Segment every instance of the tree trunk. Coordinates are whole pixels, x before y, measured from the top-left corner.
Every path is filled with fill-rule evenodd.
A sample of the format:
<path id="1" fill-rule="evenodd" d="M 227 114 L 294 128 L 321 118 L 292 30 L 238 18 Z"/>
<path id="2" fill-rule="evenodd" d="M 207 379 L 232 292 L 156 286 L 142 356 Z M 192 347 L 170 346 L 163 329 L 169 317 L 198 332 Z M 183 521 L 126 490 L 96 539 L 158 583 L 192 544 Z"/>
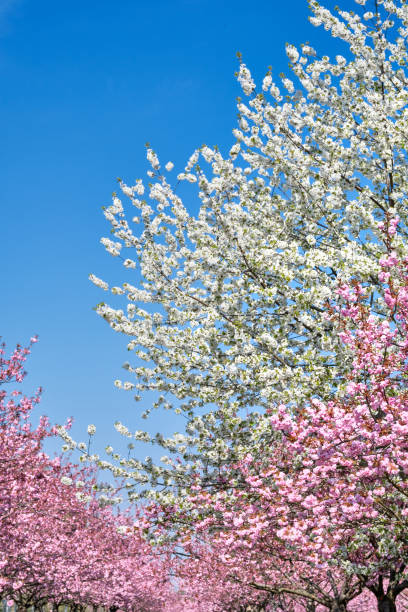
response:
<path id="1" fill-rule="evenodd" d="M 347 612 L 347 604 L 344 602 L 340 602 L 336 601 L 332 603 L 330 608 L 330 612 Z"/>
<path id="2" fill-rule="evenodd" d="M 384 594 L 384 595 L 377 598 L 378 612 L 397 612 L 395 601 L 388 596 L 389 595 Z"/>

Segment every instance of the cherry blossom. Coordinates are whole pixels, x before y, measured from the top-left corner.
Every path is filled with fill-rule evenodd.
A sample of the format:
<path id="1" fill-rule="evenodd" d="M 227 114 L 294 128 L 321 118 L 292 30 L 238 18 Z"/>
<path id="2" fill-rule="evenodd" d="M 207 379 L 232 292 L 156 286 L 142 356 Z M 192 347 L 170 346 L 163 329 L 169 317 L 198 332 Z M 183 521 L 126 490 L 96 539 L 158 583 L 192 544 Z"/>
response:
<path id="1" fill-rule="evenodd" d="M 77 466 L 58 457 L 52 459 L 41 449 L 44 439 L 56 433 L 43 416 L 35 428 L 29 420 L 33 409 L 39 401 L 39 393 L 30 398 L 15 389 L 7 396 L 6 390 L 0 390 L 0 593 L 2 598 L 15 602 L 20 608 L 39 607 L 47 603 L 75 606 L 89 606 L 130 610 L 138 609 L 153 612 L 178 609 L 178 597 L 170 582 L 170 558 L 164 549 L 157 554 L 145 539 L 138 523 L 139 511 L 115 512 L 110 505 L 101 506 L 97 493 L 94 470 Z M 23 366 L 30 349 L 18 346 L 9 359 L 5 357 L 4 345 L 0 350 L 0 382 L 21 383 L 24 377 Z"/>

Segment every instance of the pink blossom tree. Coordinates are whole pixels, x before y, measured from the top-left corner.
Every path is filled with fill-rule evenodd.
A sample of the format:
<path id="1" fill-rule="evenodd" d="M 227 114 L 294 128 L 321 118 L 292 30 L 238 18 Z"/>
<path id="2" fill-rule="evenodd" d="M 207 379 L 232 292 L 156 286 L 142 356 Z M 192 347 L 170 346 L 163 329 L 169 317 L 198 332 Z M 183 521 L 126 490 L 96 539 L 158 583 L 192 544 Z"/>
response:
<path id="1" fill-rule="evenodd" d="M 169 557 L 164 550 L 157 555 L 143 537 L 137 522 L 137 512 L 114 512 L 110 506 L 102 507 L 94 490 L 95 480 L 91 470 L 62 461 L 60 457 L 52 459 L 43 452 L 42 445 L 45 438 L 55 433 L 44 416 L 35 428 L 30 421 L 32 409 L 39 401 L 39 392 L 33 397 L 27 397 L 14 389 L 8 398 L 5 390 L 0 390 L 0 597 L 13 600 L 20 608 L 38 607 L 48 602 L 55 605 L 88 606 L 127 610 L 135 609 L 147 612 L 156 612 L 167 609 L 177 610 L 178 598 L 169 579 Z M 3 345 L 0 349 L 0 383 L 21 382 L 24 377 L 23 364 L 31 349 L 18 347 L 7 360 Z"/>

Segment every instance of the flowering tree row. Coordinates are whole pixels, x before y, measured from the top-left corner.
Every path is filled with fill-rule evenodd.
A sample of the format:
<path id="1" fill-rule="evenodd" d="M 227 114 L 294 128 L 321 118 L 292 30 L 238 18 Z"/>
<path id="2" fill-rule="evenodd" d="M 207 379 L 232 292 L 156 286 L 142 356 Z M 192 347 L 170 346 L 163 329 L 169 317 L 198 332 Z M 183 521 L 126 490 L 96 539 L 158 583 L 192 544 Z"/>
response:
<path id="1" fill-rule="evenodd" d="M 124 364 L 128 378 L 115 384 L 140 396 L 147 390 L 156 393 L 153 408 L 171 409 L 186 418 L 186 430 L 166 438 L 161 431 L 155 436 L 115 424 L 124 436 L 158 444 L 166 450 L 160 463 L 121 456 L 109 444 L 107 460 L 83 451 L 85 457 L 129 480 L 130 500 L 138 499 L 140 482 L 148 485 L 142 495 L 154 499 L 140 523 L 165 549 L 174 540 L 172 567 L 179 580 L 178 595 L 200 610 L 238 610 L 249 606 L 274 610 L 377 610 L 395 612 L 408 585 L 407 520 L 407 307 L 408 168 L 406 148 L 408 137 L 408 4 L 403 0 L 356 0 L 358 11 L 330 10 L 311 0 L 312 25 L 324 27 L 343 47 L 345 55 L 321 56 L 309 44 L 286 47 L 292 75 L 274 79 L 269 70 L 259 89 L 241 58 L 237 77 L 247 100 L 238 102 L 239 125 L 234 131 L 236 142 L 226 156 L 206 145 L 195 151 L 173 185 L 169 177 L 174 164 L 162 166 L 155 152 L 148 146 L 149 181 L 147 189 L 139 179 L 132 187 L 120 180 L 120 188 L 136 211 L 132 221 L 117 194 L 104 212 L 112 227 L 113 238 L 102 238 L 102 245 L 129 270 L 129 282 L 109 288 L 126 303 L 115 307 L 102 303 L 96 309 L 114 330 L 125 335 L 136 362 Z M 185 181 L 198 187 L 199 213 L 191 215 L 182 201 Z M 65 428 L 59 429 L 68 449 L 78 447 Z M 91 280 L 107 292 L 108 283 L 91 274 Z"/>
<path id="2" fill-rule="evenodd" d="M 279 405 L 268 410 L 269 430 L 264 434 L 269 451 L 224 464 L 213 487 L 206 487 L 200 474 L 182 503 L 151 506 L 136 518 L 131 514 L 113 515 L 111 508 L 101 508 L 93 491 L 89 471 L 48 457 L 40 450 L 43 439 L 52 433 L 44 417 L 34 430 L 28 420 L 39 395 L 28 399 L 14 390 L 9 398 L 1 391 L 1 497 L 2 593 L 24 607 L 47 602 L 96 605 L 123 609 L 220 611 L 250 609 L 339 612 L 377 609 L 382 612 L 396 612 L 398 599 L 408 587 L 408 476 L 408 260 L 393 253 L 382 259 L 377 288 L 386 305 L 380 316 L 371 315 L 366 289 L 359 283 L 338 286 L 337 301 L 327 306 L 327 317 L 336 328 L 353 364 L 344 393 L 327 402 L 314 398 L 302 404 Z M 22 365 L 28 350 L 17 349 L 10 359 L 1 358 L 1 381 L 22 380 Z M 158 557 L 141 534 L 151 531 L 175 534 L 172 559 L 167 544 Z M 171 573 L 178 582 L 176 591 L 168 581 Z"/>
<path id="3" fill-rule="evenodd" d="M 30 421 L 32 410 L 39 401 L 39 392 L 33 397 L 24 396 L 16 389 L 9 394 L 2 388 L 0 394 L 0 597 L 16 603 L 19 608 L 40 607 L 46 603 L 71 605 L 75 607 L 96 606 L 113 609 L 153 611 L 177 609 L 174 592 L 169 582 L 168 554 L 157 555 L 135 530 L 136 513 L 114 513 L 110 506 L 101 507 L 95 493 L 95 479 L 89 468 L 81 468 L 58 457 L 52 459 L 43 452 L 42 445 L 45 438 L 55 434 L 44 416 L 35 428 Z M 0 350 L 0 383 L 20 383 L 24 377 L 23 364 L 30 350 L 19 347 L 6 359 L 4 345 Z M 132 537 L 126 534 L 132 527 Z"/>

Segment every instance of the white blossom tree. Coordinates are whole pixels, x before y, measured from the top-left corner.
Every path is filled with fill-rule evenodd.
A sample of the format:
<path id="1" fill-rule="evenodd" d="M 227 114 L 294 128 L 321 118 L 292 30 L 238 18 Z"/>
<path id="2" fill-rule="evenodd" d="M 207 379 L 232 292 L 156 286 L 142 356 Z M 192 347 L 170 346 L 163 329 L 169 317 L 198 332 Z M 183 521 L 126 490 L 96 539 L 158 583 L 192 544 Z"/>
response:
<path id="1" fill-rule="evenodd" d="M 406 254 L 408 167 L 405 148 L 408 136 L 408 79 L 407 68 L 408 8 L 403 0 L 357 0 L 357 12 L 331 11 L 311 1 L 311 24 L 323 27 L 345 44 L 345 56 L 319 57 L 311 45 L 287 46 L 291 78 L 282 75 L 276 82 L 269 71 L 258 90 L 246 65 L 240 60 L 238 79 L 246 99 L 238 101 L 239 125 L 233 132 L 236 140 L 227 157 L 207 145 L 195 151 L 173 186 L 169 179 L 173 164 L 162 167 L 152 148 L 147 149 L 150 183 L 146 188 L 141 179 L 132 187 L 120 181 L 120 189 L 137 211 L 131 222 L 118 195 L 104 212 L 115 239 L 102 238 L 102 243 L 136 278 L 110 290 L 128 301 L 125 310 L 102 302 L 96 309 L 112 328 L 128 337 L 128 350 L 137 357 L 136 364 L 125 364 L 129 380 L 116 381 L 117 386 L 133 390 L 139 398 L 146 390 L 157 392 L 156 408 L 174 409 L 186 416 L 186 431 L 166 440 L 160 433 L 153 439 L 145 432 L 132 433 L 120 423 L 115 427 L 126 436 L 157 443 L 183 459 L 181 465 L 165 457 L 160 465 L 120 457 L 108 449 L 119 462 L 95 458 L 103 466 L 135 483 L 163 483 L 162 500 L 188 486 L 188 473 L 199 470 L 209 483 L 221 462 L 256 448 L 265 450 L 271 436 L 265 409 L 280 401 L 299 404 L 312 395 L 326 399 L 340 388 L 350 363 L 323 314 L 325 304 L 340 281 L 357 278 L 371 289 L 373 310 L 382 311 L 375 289 L 379 258 L 392 247 L 384 238 L 383 226 L 394 236 L 392 248 Z M 182 180 L 195 184 L 201 204 L 197 215 L 190 214 L 178 193 Z M 92 274 L 90 279 L 105 290 L 110 287 Z M 69 446 L 76 445 L 66 432 L 62 432 Z"/>

